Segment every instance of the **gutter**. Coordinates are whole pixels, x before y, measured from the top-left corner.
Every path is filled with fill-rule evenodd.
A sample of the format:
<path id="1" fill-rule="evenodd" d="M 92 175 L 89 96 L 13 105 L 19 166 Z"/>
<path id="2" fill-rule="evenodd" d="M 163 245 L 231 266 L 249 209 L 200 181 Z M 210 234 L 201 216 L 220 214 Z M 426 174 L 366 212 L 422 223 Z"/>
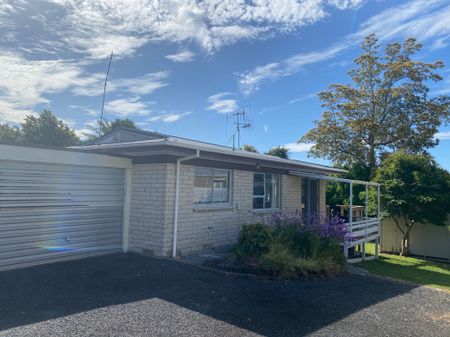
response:
<path id="1" fill-rule="evenodd" d="M 179 193 L 180 177 L 180 173 L 181 163 L 188 160 L 195 159 L 200 157 L 200 151 L 198 148 L 195 155 L 184 157 L 177 159 L 176 164 L 175 197 L 174 215 L 173 230 L 172 253 L 172 257 L 175 258 L 177 254 L 176 255 L 177 249 L 177 237 L 178 225 L 179 203 Z"/>
<path id="2" fill-rule="evenodd" d="M 215 153 L 244 158 L 250 158 L 256 160 L 263 160 L 271 162 L 275 164 L 286 164 L 300 166 L 305 169 L 317 170 L 327 172 L 327 174 L 344 174 L 348 172 L 346 170 L 334 168 L 316 164 L 300 161 L 285 159 L 258 153 L 254 153 L 240 150 L 232 150 L 229 148 L 222 146 L 203 143 L 190 140 L 168 137 L 164 138 L 151 140 L 145 140 L 119 143 L 97 144 L 93 145 L 77 146 L 69 147 L 72 149 L 84 150 L 88 151 L 122 149 L 133 147 L 146 147 L 162 145 L 173 146 L 188 149 Z"/>

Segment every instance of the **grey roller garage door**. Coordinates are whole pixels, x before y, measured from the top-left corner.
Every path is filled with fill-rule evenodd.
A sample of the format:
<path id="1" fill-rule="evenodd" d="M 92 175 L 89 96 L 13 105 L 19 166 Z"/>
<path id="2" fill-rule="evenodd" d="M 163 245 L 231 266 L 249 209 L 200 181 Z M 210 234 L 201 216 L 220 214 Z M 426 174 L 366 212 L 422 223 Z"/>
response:
<path id="1" fill-rule="evenodd" d="M 122 232 L 124 193 L 124 169 L 105 167 L 39 163 L 19 161 L 0 161 L 0 269 L 7 269 L 108 252 L 120 251 L 122 242 Z"/>

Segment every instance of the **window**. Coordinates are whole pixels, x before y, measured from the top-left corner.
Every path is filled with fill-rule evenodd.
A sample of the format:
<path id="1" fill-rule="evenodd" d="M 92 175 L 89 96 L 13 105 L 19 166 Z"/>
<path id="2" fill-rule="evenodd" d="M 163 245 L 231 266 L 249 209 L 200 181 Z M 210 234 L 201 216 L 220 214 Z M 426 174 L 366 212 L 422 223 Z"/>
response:
<path id="1" fill-rule="evenodd" d="M 229 170 L 203 167 L 195 167 L 194 194 L 194 204 L 229 203 L 229 186 L 230 174 Z"/>
<path id="2" fill-rule="evenodd" d="M 254 173 L 253 199 L 253 209 L 264 209 L 279 208 L 279 176 L 277 175 L 261 173 Z"/>

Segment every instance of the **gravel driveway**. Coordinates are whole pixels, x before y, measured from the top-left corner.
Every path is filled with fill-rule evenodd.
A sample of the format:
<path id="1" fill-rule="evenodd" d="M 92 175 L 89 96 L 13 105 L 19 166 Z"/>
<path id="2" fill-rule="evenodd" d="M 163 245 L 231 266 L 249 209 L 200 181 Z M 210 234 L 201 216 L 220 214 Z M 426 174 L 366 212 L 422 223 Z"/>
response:
<path id="1" fill-rule="evenodd" d="M 261 336 L 446 336 L 450 336 L 450 297 L 448 293 L 379 278 L 355 275 L 335 278 L 289 282 L 260 280 L 226 275 L 167 260 L 162 260 L 131 254 L 117 254 L 0 273 L 0 336 Z"/>

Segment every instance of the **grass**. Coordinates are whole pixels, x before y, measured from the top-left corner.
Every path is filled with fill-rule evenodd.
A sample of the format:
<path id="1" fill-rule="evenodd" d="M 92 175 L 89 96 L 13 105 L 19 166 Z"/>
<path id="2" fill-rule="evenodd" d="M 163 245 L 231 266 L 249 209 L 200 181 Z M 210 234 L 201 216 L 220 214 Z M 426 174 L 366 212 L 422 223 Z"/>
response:
<path id="1" fill-rule="evenodd" d="M 364 262 L 359 265 L 372 273 L 393 278 L 446 290 L 450 292 L 450 264 L 443 262 L 435 262 L 418 258 L 406 257 L 390 254 L 380 254 L 378 260 Z M 366 252 L 370 254 L 374 254 L 374 244 L 366 245 Z"/>

